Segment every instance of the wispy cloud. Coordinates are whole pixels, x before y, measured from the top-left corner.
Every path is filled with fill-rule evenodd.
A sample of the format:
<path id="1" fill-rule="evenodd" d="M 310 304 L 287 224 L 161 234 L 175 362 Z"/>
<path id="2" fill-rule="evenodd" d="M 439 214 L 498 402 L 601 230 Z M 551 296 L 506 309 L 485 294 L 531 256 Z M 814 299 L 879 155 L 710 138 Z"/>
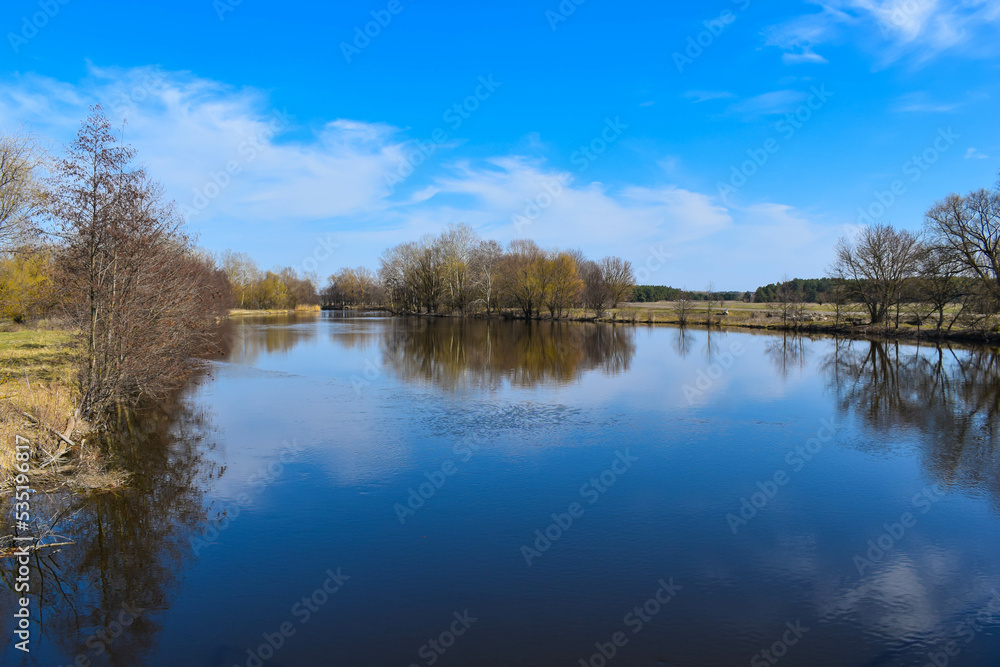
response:
<path id="1" fill-rule="evenodd" d="M 735 93 L 725 91 L 691 90 L 684 93 L 683 97 L 690 100 L 694 103 L 700 103 L 713 100 L 726 99 L 735 98 Z"/>
<path id="2" fill-rule="evenodd" d="M 656 185 L 604 184 L 552 166 L 541 157 L 542 139 L 531 135 L 522 144 L 523 154 L 498 155 L 488 159 L 456 159 L 432 165 L 400 191 L 392 192 L 384 178 L 403 160 L 410 143 L 402 130 L 379 122 L 338 119 L 314 125 L 299 125 L 291 114 L 272 108 L 266 94 L 256 89 L 235 88 L 185 72 L 165 72 L 152 68 L 110 69 L 91 67 L 85 79 L 73 84 L 33 75 L 0 80 L 0 115 L 9 122 L 25 121 L 40 135 L 69 142 L 91 103 L 102 102 L 118 123 L 126 115 L 125 139 L 135 145 L 152 175 L 163 182 L 168 195 L 184 206 L 208 184 L 226 182 L 214 189 L 210 204 L 191 219 L 197 231 L 210 231 L 217 250 L 243 246 L 248 224 L 261 231 L 257 251 L 262 262 L 288 261 L 307 252 L 316 235 L 333 231 L 352 255 L 334 260 L 372 264 L 383 248 L 463 221 L 500 242 L 528 236 L 546 247 L 580 247 L 591 256 L 617 254 L 641 263 L 653 247 L 667 246 L 672 257 L 670 268 L 656 278 L 657 282 L 703 281 L 740 272 L 748 282 L 772 281 L 771 268 L 755 259 L 783 248 L 804 260 L 801 270 L 825 265 L 830 247 L 823 224 L 809 220 L 780 203 L 734 208 L 721 203 L 714 192 L 704 193 L 672 183 L 678 165 L 675 156 L 662 159 Z M 784 89 L 738 102 L 732 108 L 744 115 L 781 113 L 803 100 L 804 94 Z M 561 190 L 527 227 L 517 228 L 513 218 L 557 180 Z M 690 99 L 728 99 L 731 93 L 692 92 Z"/>
<path id="3" fill-rule="evenodd" d="M 395 129 L 386 125 L 341 119 L 313 128 L 299 127 L 288 113 L 270 107 L 265 94 L 251 89 L 236 89 L 183 72 L 160 72 L 151 68 L 120 69 L 91 67 L 85 80 L 74 86 L 30 74 L 0 86 L 0 113 L 5 118 L 16 118 L 34 127 L 38 134 L 69 141 L 91 104 L 102 103 L 114 124 L 123 126 L 126 141 L 138 147 L 142 159 L 184 211 L 202 216 L 219 215 L 237 219 L 282 222 L 291 220 L 344 215 L 374 206 L 387 192 L 384 174 L 401 159 L 403 144 Z M 206 205 L 193 205 L 200 194 Z"/>
<path id="4" fill-rule="evenodd" d="M 997 53 L 1000 47 L 995 37 L 997 23 L 1000 19 L 1000 0 L 965 0 L 961 2 L 945 2 L 941 0 L 827 0 L 811 3 L 820 9 L 786 21 L 766 31 L 766 44 L 784 51 L 782 60 L 789 64 L 826 62 L 826 57 L 816 51 L 817 47 L 849 40 L 876 54 L 884 66 L 905 57 L 921 63 L 948 52 L 967 57 L 983 57 Z"/>
<path id="5" fill-rule="evenodd" d="M 955 102 L 947 103 L 933 100 L 927 92 L 913 92 L 902 96 L 897 101 L 893 108 L 893 111 L 909 113 L 947 113 L 952 112 L 960 108 L 964 104 Z"/>
<path id="6" fill-rule="evenodd" d="M 989 156 L 984 154 L 980 152 L 974 147 L 969 147 L 965 154 L 964 159 L 989 159 Z"/>
<path id="7" fill-rule="evenodd" d="M 745 99 L 730 105 L 728 112 L 732 114 L 752 118 L 770 115 L 779 115 L 792 112 L 808 98 L 808 94 L 803 92 L 789 89 L 785 89 L 766 93 Z"/>

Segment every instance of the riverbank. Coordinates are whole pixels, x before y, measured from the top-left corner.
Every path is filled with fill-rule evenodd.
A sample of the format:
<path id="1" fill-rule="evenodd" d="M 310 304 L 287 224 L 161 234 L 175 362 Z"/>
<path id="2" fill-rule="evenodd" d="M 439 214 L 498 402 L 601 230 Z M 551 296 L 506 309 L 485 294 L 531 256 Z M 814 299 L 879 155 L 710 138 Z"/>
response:
<path id="1" fill-rule="evenodd" d="M 654 326 L 658 325 L 757 330 L 762 332 L 824 335 L 860 339 L 896 340 L 906 342 L 951 343 L 966 345 L 1000 345 L 1000 331 L 975 329 L 957 324 L 950 329 L 936 330 L 926 319 L 919 327 L 912 322 L 912 316 L 903 316 L 899 327 L 861 324 L 867 318 L 861 313 L 843 309 L 838 319 L 834 306 L 822 304 L 805 304 L 783 315 L 778 304 L 754 304 L 742 302 L 719 302 L 709 309 L 704 302 L 691 302 L 682 316 L 676 304 L 670 302 L 630 303 L 608 311 L 600 317 L 585 309 L 569 309 L 555 321 L 640 325 Z M 425 317 L 462 317 L 527 320 L 520 311 L 507 310 L 501 313 L 465 315 L 458 313 L 420 314 Z M 543 313 L 534 321 L 553 321 L 549 314 Z"/>
<path id="2" fill-rule="evenodd" d="M 320 312 L 322 308 L 318 305 L 313 306 L 299 306 L 289 309 L 263 309 L 259 310 L 245 309 L 231 309 L 227 312 L 229 317 L 254 316 L 281 315 L 299 313 Z"/>
<path id="3" fill-rule="evenodd" d="M 14 487 L 14 477 L 21 471 L 21 462 L 16 459 L 16 445 L 26 440 L 31 444 L 27 475 L 35 491 L 66 487 L 76 490 L 113 489 L 125 484 L 125 476 L 107 467 L 96 444 L 89 447 L 90 427 L 75 416 L 80 396 L 75 377 L 78 350 L 72 332 L 56 328 L 31 328 L 13 327 L 6 331 L 0 331 L 0 366 L 4 369 L 0 378 L 0 494 L 9 493 Z"/>

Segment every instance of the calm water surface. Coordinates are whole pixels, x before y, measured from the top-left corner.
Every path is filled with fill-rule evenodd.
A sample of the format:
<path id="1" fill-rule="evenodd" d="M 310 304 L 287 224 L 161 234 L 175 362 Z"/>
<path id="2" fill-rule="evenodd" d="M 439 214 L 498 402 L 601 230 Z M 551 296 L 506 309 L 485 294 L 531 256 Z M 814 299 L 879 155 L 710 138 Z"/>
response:
<path id="1" fill-rule="evenodd" d="M 323 316 L 241 321 L 227 356 L 167 416 L 138 425 L 142 432 L 119 456 L 136 471 L 133 490 L 81 499 L 51 497 L 46 509 L 75 545 L 38 561 L 41 622 L 29 664 L 270 666 L 551 665 L 999 665 L 1000 661 L 1000 381 L 994 352 L 674 329 Z M 6 637 L 11 635 L 11 594 L 0 603 Z M 8 648 L 5 664 L 22 664 L 21 653 Z"/>

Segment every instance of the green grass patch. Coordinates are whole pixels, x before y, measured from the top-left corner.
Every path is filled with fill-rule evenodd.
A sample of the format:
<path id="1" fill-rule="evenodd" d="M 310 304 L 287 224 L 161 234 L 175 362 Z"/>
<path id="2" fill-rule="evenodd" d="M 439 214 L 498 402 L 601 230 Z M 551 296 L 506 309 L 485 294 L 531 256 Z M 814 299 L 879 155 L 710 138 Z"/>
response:
<path id="1" fill-rule="evenodd" d="M 4 383 L 14 381 L 37 380 L 48 383 L 54 382 L 70 385 L 74 382 L 74 362 L 77 357 L 77 350 L 72 332 L 61 330 L 33 330 L 26 329 L 15 331 L 0 331 L 0 382 Z"/>

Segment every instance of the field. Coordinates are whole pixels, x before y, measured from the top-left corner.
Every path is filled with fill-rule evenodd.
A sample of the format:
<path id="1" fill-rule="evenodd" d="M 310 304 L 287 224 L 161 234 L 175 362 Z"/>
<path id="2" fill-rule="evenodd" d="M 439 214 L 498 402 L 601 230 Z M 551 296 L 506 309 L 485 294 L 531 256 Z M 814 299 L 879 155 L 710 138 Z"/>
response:
<path id="1" fill-rule="evenodd" d="M 14 469 L 14 446 L 18 435 L 32 442 L 36 462 L 45 461 L 54 462 L 55 453 L 64 452 L 57 459 L 68 453 L 66 444 L 55 432 L 71 439 L 77 424 L 73 416 L 78 394 L 74 378 L 75 346 L 72 333 L 61 330 L 15 328 L 7 331 L 0 331 L 0 477 L 7 477 Z"/>

